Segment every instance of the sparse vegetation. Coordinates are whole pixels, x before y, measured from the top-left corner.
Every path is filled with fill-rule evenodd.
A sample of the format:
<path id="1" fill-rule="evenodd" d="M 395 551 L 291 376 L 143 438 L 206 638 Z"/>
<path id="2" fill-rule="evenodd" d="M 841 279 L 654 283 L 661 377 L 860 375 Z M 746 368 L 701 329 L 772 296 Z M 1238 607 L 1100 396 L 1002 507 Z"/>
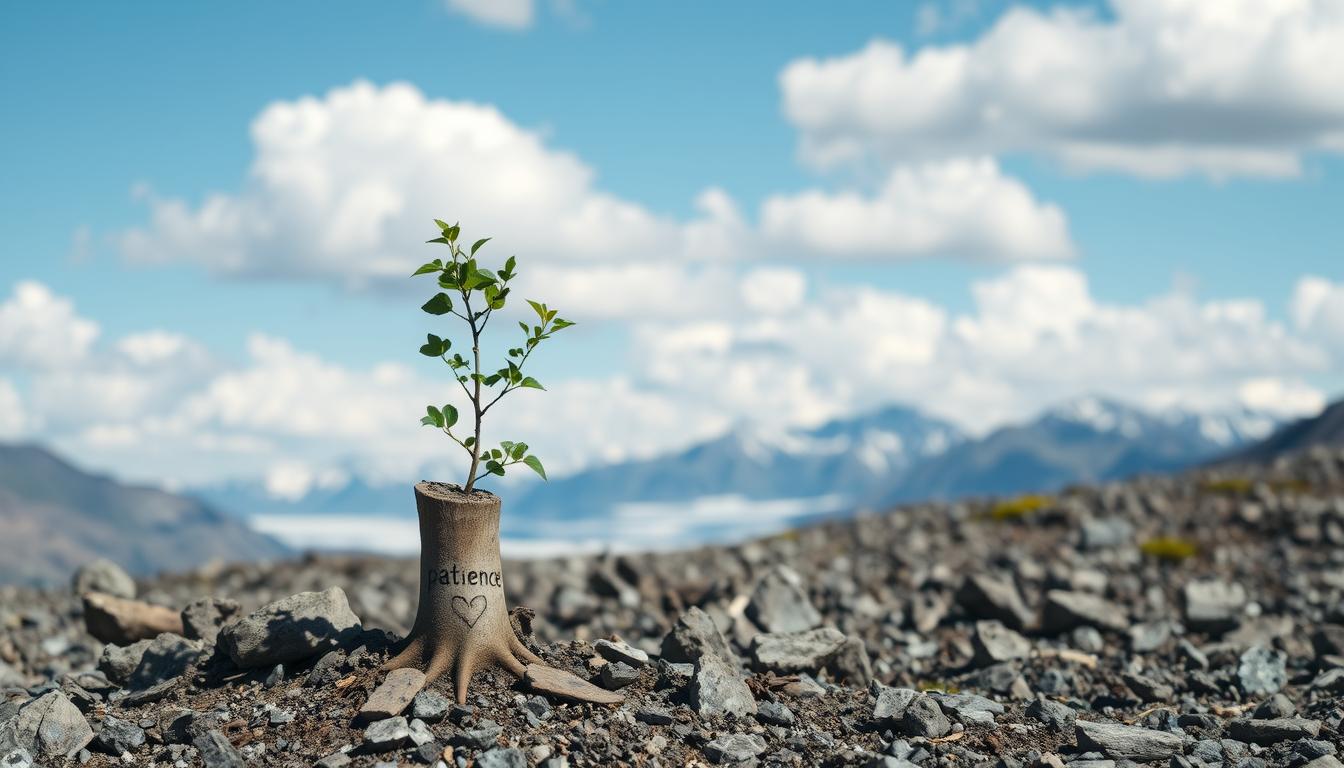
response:
<path id="1" fill-rule="evenodd" d="M 1003 500 L 994 504 L 990 511 L 990 518 L 997 521 L 1008 521 L 1021 519 L 1047 508 L 1054 500 L 1049 496 L 1034 494 L 1027 494 L 1008 500 Z"/>
<path id="2" fill-rule="evenodd" d="M 1159 559 L 1175 562 L 1181 562 L 1197 555 L 1199 551 L 1198 545 L 1194 542 L 1184 538 L 1172 536 L 1161 536 L 1145 540 L 1140 545 L 1140 549 L 1145 555 Z"/>

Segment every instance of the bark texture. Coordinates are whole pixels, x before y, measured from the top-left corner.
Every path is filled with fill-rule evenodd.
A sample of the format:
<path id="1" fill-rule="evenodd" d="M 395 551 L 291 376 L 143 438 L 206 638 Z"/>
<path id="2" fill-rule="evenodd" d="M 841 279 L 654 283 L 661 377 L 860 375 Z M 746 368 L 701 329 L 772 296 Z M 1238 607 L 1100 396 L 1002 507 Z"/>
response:
<path id="1" fill-rule="evenodd" d="M 419 603 L 416 620 L 401 652 L 386 665 L 387 670 L 412 666 L 426 671 L 426 684 L 445 673 L 452 672 L 457 701 L 464 704 L 472 674 L 483 667 L 496 664 L 521 677 L 527 663 L 542 663 L 540 659 L 523 645 L 512 630 L 505 599 L 499 544 L 500 498 L 479 490 L 467 495 L 445 484 L 421 482 L 415 488 L 421 543 Z"/>

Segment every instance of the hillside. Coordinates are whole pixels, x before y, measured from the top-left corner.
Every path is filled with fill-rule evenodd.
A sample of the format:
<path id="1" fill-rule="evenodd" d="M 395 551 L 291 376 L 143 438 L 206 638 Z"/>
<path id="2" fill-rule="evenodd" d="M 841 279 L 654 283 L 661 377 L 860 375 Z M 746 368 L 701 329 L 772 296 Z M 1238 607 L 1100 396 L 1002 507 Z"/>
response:
<path id="1" fill-rule="evenodd" d="M 0 583 L 48 583 L 66 579 L 74 567 L 102 556 L 117 561 L 134 574 L 145 575 L 158 571 L 194 568 L 214 560 L 233 561 L 275 558 L 289 553 L 281 543 L 248 529 L 243 523 L 196 500 L 151 488 L 124 485 L 110 478 L 84 472 L 42 448 L 30 445 L 0 445 L 0 550 Z"/>
<path id="2" fill-rule="evenodd" d="M 1344 446 L 1344 399 L 1329 406 L 1318 415 L 1298 420 L 1283 426 L 1267 438 L 1225 457 L 1222 461 L 1233 463 L 1267 463 L 1284 456 L 1315 446 Z"/>

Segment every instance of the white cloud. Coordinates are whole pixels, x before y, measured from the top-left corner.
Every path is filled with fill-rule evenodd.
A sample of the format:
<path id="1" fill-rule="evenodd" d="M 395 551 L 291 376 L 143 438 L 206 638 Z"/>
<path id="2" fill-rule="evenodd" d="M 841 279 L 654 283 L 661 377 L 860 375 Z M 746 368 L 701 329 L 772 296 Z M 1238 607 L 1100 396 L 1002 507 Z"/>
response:
<path id="1" fill-rule="evenodd" d="M 482 24 L 510 29 L 522 29 L 531 25 L 535 15 L 535 5 L 533 0 L 444 0 L 446 7 L 475 21 Z"/>
<path id="2" fill-rule="evenodd" d="M 44 285 L 30 280 L 17 283 L 10 298 L 0 304 L 0 366 L 8 365 L 44 369 L 65 365 L 83 358 L 99 334 L 99 326 L 92 321 L 77 315 L 70 301 L 56 296 Z"/>
<path id="3" fill-rule="evenodd" d="M 1326 398 L 1321 392 L 1299 380 L 1286 380 L 1273 377 L 1252 378 L 1243 383 L 1239 390 L 1241 403 L 1254 410 L 1277 415 L 1286 418 L 1318 414 L 1326 405 Z"/>
<path id="4" fill-rule="evenodd" d="M 1079 169 L 1113 169 L 1144 176 L 1164 177 L 1184 174 L 1285 176 L 1299 173 L 1303 152 L 1340 149 L 1344 128 L 1344 1 L 1328 0 L 1112 0 L 1113 18 L 1101 18 L 1086 10 L 1058 6 L 1047 12 L 1019 6 L 1006 11 L 984 35 L 968 43 L 930 46 L 911 52 L 892 42 L 875 40 L 858 52 L 829 59 L 804 58 L 794 61 L 780 74 L 787 116 L 802 132 L 801 154 L 807 161 L 823 167 L 873 157 L 892 162 L 1011 152 L 1044 153 Z"/>
<path id="5" fill-rule="evenodd" d="M 1292 301 L 1291 312 L 1295 323 L 1299 330 L 1332 346 L 1344 353 L 1344 282 L 1336 283 L 1320 277 L 1308 276 L 1298 281 Z"/>
<path id="6" fill-rule="evenodd" d="M 1057 206 L 1039 203 L 1022 183 L 1003 174 L 991 158 L 895 167 L 877 194 L 868 198 L 856 192 L 829 193 L 817 190 L 767 198 L 762 207 L 762 229 L 780 245 L 797 244 L 817 253 L 874 258 L 902 259 L 935 256 L 985 260 L 1048 259 L 1069 257 L 1074 253 L 1064 214 Z"/>
<path id="7" fill-rule="evenodd" d="M 434 235 L 432 217 L 454 219 L 466 223 L 465 237 L 495 236 L 484 255 L 520 254 L 525 264 L 649 263 L 673 259 L 684 262 L 725 260 L 738 251 L 741 223 L 733 203 L 721 191 L 707 190 L 696 202 L 702 216 L 688 221 L 673 220 L 597 189 L 593 170 L 572 154 L 548 147 L 540 133 L 517 126 L 492 106 L 428 99 L 416 87 L 402 83 L 380 87 L 360 81 L 317 98 L 272 103 L 252 124 L 255 155 L 246 186 L 235 194 L 213 194 L 194 207 L 181 200 L 150 198 L 150 225 L 121 236 L 123 251 L 135 261 L 194 260 L 223 275 L 262 277 L 303 276 L 357 287 L 388 280 L 404 283 L 413 268 L 439 254 L 423 241 Z"/>
<path id="8" fill-rule="evenodd" d="M 30 427 L 22 398 L 11 382 L 4 378 L 0 378 L 0 439 L 9 440 L 23 437 Z"/>

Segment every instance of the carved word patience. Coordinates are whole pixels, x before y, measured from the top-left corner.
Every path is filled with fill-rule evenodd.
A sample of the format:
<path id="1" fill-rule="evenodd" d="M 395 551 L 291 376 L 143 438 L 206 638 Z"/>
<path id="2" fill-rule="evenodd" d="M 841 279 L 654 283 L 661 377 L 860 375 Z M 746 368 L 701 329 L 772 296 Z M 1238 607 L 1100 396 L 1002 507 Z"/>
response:
<path id="1" fill-rule="evenodd" d="M 502 587 L 502 575 L 500 571 L 469 570 L 461 569 L 454 563 L 449 569 L 431 568 L 427 570 L 427 581 L 428 585 L 458 586 L 462 585 Z"/>

